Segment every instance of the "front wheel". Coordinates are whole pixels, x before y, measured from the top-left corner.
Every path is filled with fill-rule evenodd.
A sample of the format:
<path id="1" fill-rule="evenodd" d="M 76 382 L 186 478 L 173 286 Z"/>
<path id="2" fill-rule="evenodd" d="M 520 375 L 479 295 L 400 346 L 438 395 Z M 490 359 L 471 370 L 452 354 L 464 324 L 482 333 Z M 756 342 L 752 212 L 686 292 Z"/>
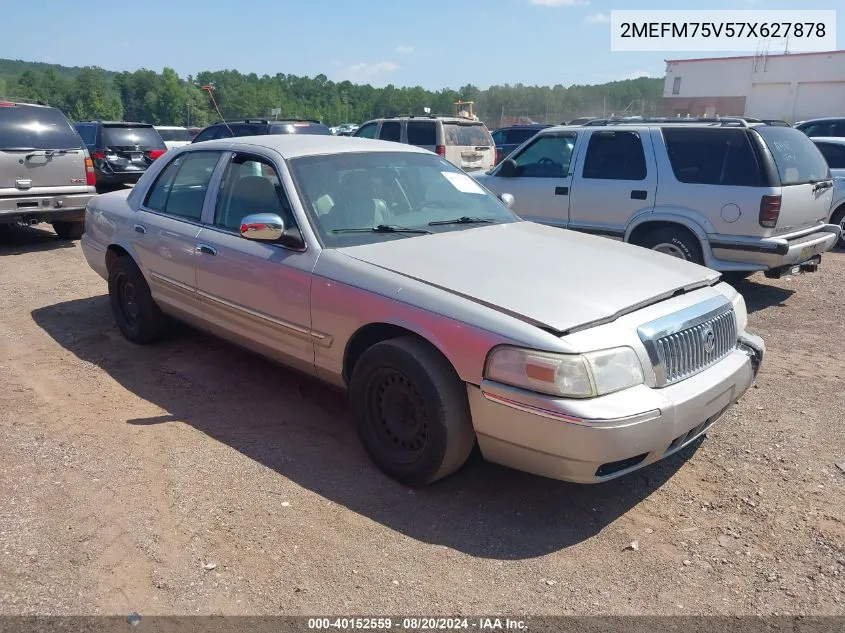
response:
<path id="1" fill-rule="evenodd" d="M 110 267 L 108 283 L 110 304 L 116 323 L 124 336 L 133 343 L 146 344 L 162 339 L 169 329 L 170 321 L 155 302 L 151 295 L 150 289 L 139 268 L 129 256 L 123 256 L 116 259 Z"/>
<path id="2" fill-rule="evenodd" d="M 350 383 L 350 397 L 360 439 L 367 453 L 383 472 L 405 484 L 415 486 L 426 485 L 455 472 L 465 463 L 474 445 L 475 440 L 465 386 L 447 360 L 427 343 L 411 337 L 402 337 L 381 342 L 366 350 L 355 365 Z"/>
<path id="3" fill-rule="evenodd" d="M 694 235 L 685 229 L 680 228 L 664 227 L 649 234 L 640 242 L 641 246 L 684 260 L 703 265 L 703 257 L 701 247 Z"/>
<path id="4" fill-rule="evenodd" d="M 59 238 L 66 240 L 80 240 L 84 232 L 84 221 L 57 221 L 52 223 L 54 230 Z"/>
<path id="5" fill-rule="evenodd" d="M 841 205 L 831 216 L 830 223 L 838 225 L 841 230 L 839 238 L 836 246 L 841 249 L 845 249 L 845 205 Z"/>

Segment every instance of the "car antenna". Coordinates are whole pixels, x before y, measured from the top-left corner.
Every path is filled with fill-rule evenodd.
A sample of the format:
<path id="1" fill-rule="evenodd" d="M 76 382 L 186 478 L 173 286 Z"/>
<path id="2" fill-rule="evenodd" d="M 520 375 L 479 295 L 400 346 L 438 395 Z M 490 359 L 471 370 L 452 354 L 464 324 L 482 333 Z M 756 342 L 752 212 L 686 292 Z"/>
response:
<path id="1" fill-rule="evenodd" d="M 227 128 L 230 134 L 234 137 L 234 133 L 229 125 L 225 120 L 213 95 L 214 86 L 211 84 L 203 85 L 201 89 L 207 92 L 221 120 Z"/>

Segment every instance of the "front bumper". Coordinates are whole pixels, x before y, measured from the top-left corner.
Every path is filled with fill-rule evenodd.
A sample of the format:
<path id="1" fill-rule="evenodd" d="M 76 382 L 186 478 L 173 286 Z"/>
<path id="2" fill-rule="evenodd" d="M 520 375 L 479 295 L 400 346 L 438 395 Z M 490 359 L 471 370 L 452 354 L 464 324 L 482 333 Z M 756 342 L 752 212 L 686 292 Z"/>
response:
<path id="1" fill-rule="evenodd" d="M 714 257 L 722 261 L 747 265 L 738 267 L 750 270 L 771 270 L 782 269 L 817 258 L 834 247 L 839 239 L 840 227 L 832 224 L 823 224 L 811 230 L 802 232 L 793 236 L 785 236 L 774 238 L 745 238 L 722 236 L 711 236 L 710 241 Z"/>
<path id="2" fill-rule="evenodd" d="M 581 483 L 597 483 L 615 478 L 662 459 L 692 442 L 717 421 L 725 411 L 749 389 L 762 362 L 765 348 L 762 339 L 744 333 L 737 348 L 717 364 L 686 380 L 661 389 L 653 389 L 644 385 L 590 400 L 557 399 L 486 381 L 479 386 L 467 386 L 474 427 L 482 453 L 487 460 L 543 476 Z"/>

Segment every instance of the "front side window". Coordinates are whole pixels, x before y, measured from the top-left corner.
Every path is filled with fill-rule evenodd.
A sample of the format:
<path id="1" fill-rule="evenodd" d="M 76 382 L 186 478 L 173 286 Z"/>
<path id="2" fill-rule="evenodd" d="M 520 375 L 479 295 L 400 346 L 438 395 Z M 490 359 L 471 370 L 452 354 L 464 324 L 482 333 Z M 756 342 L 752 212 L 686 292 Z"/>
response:
<path id="1" fill-rule="evenodd" d="M 498 130 L 492 133 L 492 137 L 495 145 L 497 146 L 506 144 L 506 138 L 507 130 Z"/>
<path id="2" fill-rule="evenodd" d="M 245 154 L 236 154 L 226 168 L 216 202 L 214 220 L 214 225 L 225 230 L 238 231 L 244 217 L 251 214 L 268 213 L 280 216 L 288 228 L 294 226 L 294 218 L 289 202 L 274 166 L 265 159 Z"/>
<path id="3" fill-rule="evenodd" d="M 754 129 L 765 141 L 775 161 L 782 185 L 786 186 L 804 184 L 820 180 L 828 179 L 830 175 L 829 169 L 824 157 L 816 146 L 806 135 L 795 129 L 782 127 L 761 126 Z"/>
<path id="4" fill-rule="evenodd" d="M 797 128 L 809 137 L 824 137 L 832 135 L 833 124 L 828 121 L 824 122 L 809 123 L 803 125 Z"/>
<path id="5" fill-rule="evenodd" d="M 200 220 L 207 189 L 214 170 L 221 156 L 221 152 L 195 151 L 179 155 L 165 167 L 150 190 L 145 201 L 145 206 L 151 210 L 197 222 Z"/>
<path id="6" fill-rule="evenodd" d="M 292 175 L 304 208 L 322 243 L 328 247 L 350 246 L 394 239 L 410 238 L 429 232 L 442 232 L 474 228 L 490 224 L 519 221 L 510 210 L 463 172 L 447 161 L 433 154 L 410 152 L 357 152 L 329 155 L 300 157 L 289 160 Z M 380 225 L 389 230 L 372 230 Z M 471 221 L 457 222 L 466 217 Z"/>
<path id="7" fill-rule="evenodd" d="M 645 180 L 647 173 L 646 163 L 642 143 L 638 133 L 627 131 L 601 131 L 592 133 L 589 141 L 582 175 L 586 179 L 627 180 Z"/>
<path id="8" fill-rule="evenodd" d="M 188 130 L 183 128 L 171 128 L 169 129 L 157 129 L 157 130 L 163 141 L 183 141 L 187 142 L 191 140 Z"/>
<path id="9" fill-rule="evenodd" d="M 664 128 L 662 132 L 665 140 L 669 159 L 675 176 L 679 182 L 697 184 L 748 186 L 761 186 L 764 181 L 762 170 L 746 133 L 743 129 L 714 129 Z"/>
<path id="10" fill-rule="evenodd" d="M 546 178 L 562 178 L 568 176 L 575 142 L 577 138 L 575 134 L 541 135 L 514 158 L 517 168 L 516 175 L 523 177 Z"/>
<path id="11" fill-rule="evenodd" d="M 830 143 L 824 142 L 818 142 L 817 146 L 821 152 L 831 169 L 845 169 L 845 144 Z"/>
<path id="12" fill-rule="evenodd" d="M 222 132 L 226 128 L 223 126 L 210 126 L 196 135 L 193 142 L 197 143 L 214 139 L 223 138 Z M 227 136 L 229 136 L 228 131 L 227 132 Z"/>
<path id="13" fill-rule="evenodd" d="M 372 139 L 376 138 L 376 136 L 378 125 L 377 123 L 370 123 L 363 126 L 356 132 L 355 136 L 363 138 L 368 138 Z"/>
<path id="14" fill-rule="evenodd" d="M 401 138 L 401 126 L 399 122 L 383 122 L 379 135 L 379 139 L 387 141 L 399 142 Z"/>

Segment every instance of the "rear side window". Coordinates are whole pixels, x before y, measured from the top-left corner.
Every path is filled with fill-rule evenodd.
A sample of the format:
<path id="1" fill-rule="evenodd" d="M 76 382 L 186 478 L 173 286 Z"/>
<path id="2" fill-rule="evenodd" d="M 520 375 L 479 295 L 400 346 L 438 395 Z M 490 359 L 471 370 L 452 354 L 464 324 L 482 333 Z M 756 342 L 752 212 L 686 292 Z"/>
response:
<path id="1" fill-rule="evenodd" d="M 368 138 L 372 139 L 376 138 L 377 127 L 378 123 L 370 123 L 363 126 L 356 132 L 355 136 L 363 138 Z"/>
<path id="2" fill-rule="evenodd" d="M 389 141 L 399 142 L 401 138 L 401 127 L 399 122 L 383 122 L 379 135 L 379 139 Z"/>
<path id="3" fill-rule="evenodd" d="M 190 141 L 191 139 L 187 129 L 157 129 L 159 134 L 164 141 Z"/>
<path id="4" fill-rule="evenodd" d="M 178 156 L 162 171 L 149 193 L 145 202 L 147 208 L 170 215 L 194 221 L 200 220 L 208 184 L 220 157 L 221 152 L 196 151 Z"/>
<path id="5" fill-rule="evenodd" d="M 664 137 L 670 162 L 676 179 L 680 182 L 694 184 L 749 186 L 760 186 L 764 183 L 761 168 L 747 134 L 742 129 L 694 129 L 664 128 L 662 132 Z"/>
<path id="6" fill-rule="evenodd" d="M 233 123 L 229 125 L 235 137 L 262 135 L 266 134 L 267 126 L 259 123 Z M 221 138 L 225 136 L 224 134 Z"/>
<path id="7" fill-rule="evenodd" d="M 831 169 L 845 169 L 845 144 L 841 144 L 822 142 L 815 143 L 816 144 Z"/>
<path id="8" fill-rule="evenodd" d="M 434 122 L 412 121 L 407 122 L 407 135 L 408 143 L 412 145 L 423 146 L 436 146 L 436 127 Z"/>
<path id="9" fill-rule="evenodd" d="M 443 125 L 446 144 L 452 146 L 483 146 L 488 147 L 493 145 L 492 137 L 486 127 L 483 124 L 445 123 Z"/>
<path id="10" fill-rule="evenodd" d="M 84 143 L 88 146 L 93 146 L 96 144 L 97 128 L 91 125 L 78 125 L 76 128 Z"/>
<path id="11" fill-rule="evenodd" d="M 765 141 L 775 161 L 782 185 L 786 186 L 790 185 L 805 184 L 813 181 L 826 179 L 830 177 L 829 169 L 824 157 L 816 146 L 806 135 L 795 129 L 779 127 L 762 126 L 754 129 Z"/>
<path id="12" fill-rule="evenodd" d="M 54 108 L 19 105 L 0 106 L 0 149 L 16 148 L 47 149 L 82 149 L 82 143 L 78 134 L 61 112 Z"/>
<path id="13" fill-rule="evenodd" d="M 157 131 L 151 126 L 114 126 L 104 125 L 102 131 L 103 143 L 105 146 L 114 147 L 124 146 L 133 147 L 138 146 L 147 149 L 167 149 Z"/>
<path id="14" fill-rule="evenodd" d="M 646 178 L 647 170 L 641 138 L 638 133 L 627 131 L 593 132 L 590 138 L 583 170 L 583 177 L 590 179 L 629 180 L 642 180 Z"/>

